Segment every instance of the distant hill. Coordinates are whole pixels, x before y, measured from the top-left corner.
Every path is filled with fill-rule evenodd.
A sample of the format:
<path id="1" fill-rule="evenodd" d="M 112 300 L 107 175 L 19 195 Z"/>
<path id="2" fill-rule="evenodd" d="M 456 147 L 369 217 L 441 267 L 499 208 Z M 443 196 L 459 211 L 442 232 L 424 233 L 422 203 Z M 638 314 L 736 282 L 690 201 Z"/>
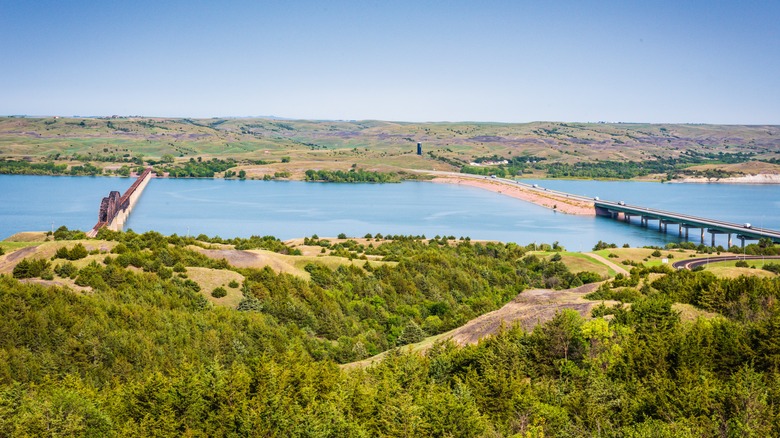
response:
<path id="1" fill-rule="evenodd" d="M 535 176 L 572 177 L 648 177 L 693 168 L 689 176 L 730 176 L 752 173 L 780 173 L 780 126 L 709 125 L 539 122 L 518 124 L 496 123 L 417 123 L 378 121 L 320 121 L 267 118 L 214 118 L 206 119 L 129 117 L 93 118 L 60 118 L 2 117 L 0 121 L 0 159 L 43 161 L 48 159 L 73 164 L 89 161 L 104 166 L 138 157 L 157 160 L 168 154 L 176 160 L 195 158 L 231 158 L 238 161 L 273 161 L 278 163 L 272 170 L 289 172 L 297 178 L 307 169 L 348 169 L 352 164 L 376 170 L 419 169 L 459 171 L 473 163 L 508 161 L 507 171 Z M 423 144 L 423 156 L 416 155 L 417 142 Z M 614 163 L 633 163 L 633 170 Z M 290 158 L 282 166 L 282 157 Z"/>

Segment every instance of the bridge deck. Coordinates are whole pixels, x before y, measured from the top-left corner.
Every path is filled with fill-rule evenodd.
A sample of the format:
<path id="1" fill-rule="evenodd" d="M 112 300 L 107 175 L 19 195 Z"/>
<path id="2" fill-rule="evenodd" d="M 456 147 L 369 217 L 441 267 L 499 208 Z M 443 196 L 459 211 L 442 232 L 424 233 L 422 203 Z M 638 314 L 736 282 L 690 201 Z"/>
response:
<path id="1" fill-rule="evenodd" d="M 754 227 L 748 227 L 744 224 L 740 224 L 713 219 L 699 217 L 685 214 L 638 206 L 624 204 L 616 202 L 599 200 L 594 202 L 595 208 L 610 212 L 623 213 L 632 216 L 639 216 L 650 219 L 660 220 L 666 223 L 680 224 L 684 227 L 708 229 L 712 232 L 721 233 L 730 233 L 750 239 L 769 238 L 775 242 L 780 244 L 780 231 L 770 229 Z"/>

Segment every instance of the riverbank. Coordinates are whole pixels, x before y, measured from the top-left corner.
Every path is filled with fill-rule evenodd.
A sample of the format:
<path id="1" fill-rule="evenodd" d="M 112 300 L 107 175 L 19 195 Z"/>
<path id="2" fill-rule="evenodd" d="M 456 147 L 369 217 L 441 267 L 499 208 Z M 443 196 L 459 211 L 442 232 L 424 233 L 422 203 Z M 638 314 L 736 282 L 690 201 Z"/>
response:
<path id="1" fill-rule="evenodd" d="M 528 202 L 566 214 L 589 216 L 595 216 L 595 211 L 593 204 L 556 195 L 549 193 L 542 193 L 522 187 L 503 182 L 495 179 L 478 179 L 471 177 L 449 176 L 438 176 L 431 181 L 437 183 L 461 185 L 479 188 L 508 196 Z"/>
<path id="2" fill-rule="evenodd" d="M 673 183 L 711 183 L 734 184 L 780 184 L 780 175 L 776 174 L 756 174 L 737 177 L 711 178 L 701 177 L 689 177 L 674 179 L 669 182 Z"/>

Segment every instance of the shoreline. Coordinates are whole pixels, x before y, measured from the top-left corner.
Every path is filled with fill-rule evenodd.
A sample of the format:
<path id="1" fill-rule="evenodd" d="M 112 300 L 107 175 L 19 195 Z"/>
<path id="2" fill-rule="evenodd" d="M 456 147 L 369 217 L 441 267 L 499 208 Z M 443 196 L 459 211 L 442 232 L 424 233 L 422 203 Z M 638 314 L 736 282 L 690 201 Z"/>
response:
<path id="1" fill-rule="evenodd" d="M 438 176 L 430 181 L 434 183 L 462 185 L 479 188 L 518 199 L 559 212 L 567 214 L 587 216 L 596 216 L 594 205 L 586 202 L 567 198 L 549 193 L 539 193 L 520 186 L 512 185 L 498 181 L 455 176 Z"/>
<path id="2" fill-rule="evenodd" d="M 763 185 L 767 185 L 780 184 L 780 175 L 763 173 L 764 174 L 753 174 L 736 177 L 710 178 L 704 177 L 688 177 L 673 179 L 667 183 L 683 184 L 687 183 L 700 184 L 740 184 Z"/>

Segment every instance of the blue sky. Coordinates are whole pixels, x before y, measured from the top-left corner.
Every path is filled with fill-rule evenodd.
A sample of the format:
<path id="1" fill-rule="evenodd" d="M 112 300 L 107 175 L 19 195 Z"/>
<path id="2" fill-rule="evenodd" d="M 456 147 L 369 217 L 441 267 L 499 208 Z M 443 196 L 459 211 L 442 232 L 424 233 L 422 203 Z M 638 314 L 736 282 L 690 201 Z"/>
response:
<path id="1" fill-rule="evenodd" d="M 59 115 L 131 115 L 199 117 L 269 115 L 295 118 L 421 121 L 613 121 L 780 124 L 780 2 L 774 1 L 419 1 L 147 1 L 119 2 L 64 0 L 31 2 L 0 0 L 0 114 Z"/>

